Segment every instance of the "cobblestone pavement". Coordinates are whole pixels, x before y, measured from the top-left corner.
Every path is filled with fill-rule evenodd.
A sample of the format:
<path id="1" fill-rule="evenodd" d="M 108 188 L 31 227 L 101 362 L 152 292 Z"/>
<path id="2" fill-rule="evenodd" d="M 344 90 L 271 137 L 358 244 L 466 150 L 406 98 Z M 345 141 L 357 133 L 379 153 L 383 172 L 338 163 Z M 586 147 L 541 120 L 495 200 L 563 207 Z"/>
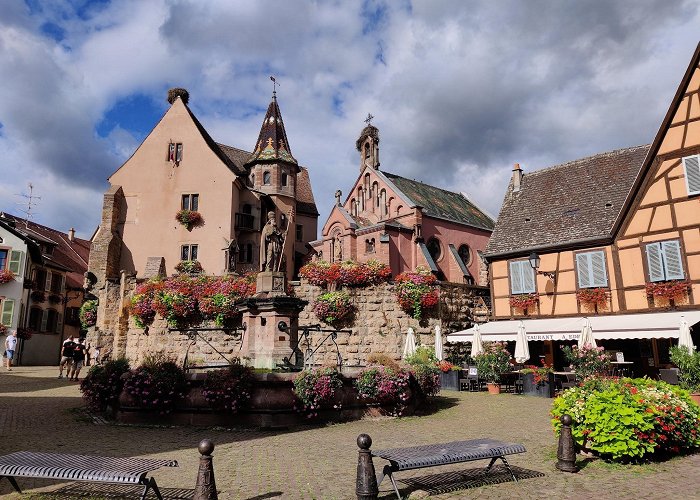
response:
<path id="1" fill-rule="evenodd" d="M 700 454 L 675 459 L 664 463 L 636 466 L 616 466 L 580 458 L 583 468 L 577 475 L 555 471 L 556 443 L 549 424 L 549 400 L 522 396 L 447 392 L 439 401 L 440 410 L 428 416 L 397 419 L 375 419 L 321 427 L 309 427 L 277 432 L 266 431 L 107 425 L 92 422 L 76 409 L 82 407 L 78 384 L 56 379 L 57 369 L 44 367 L 19 367 L 10 372 L 0 371 L 0 448 L 3 453 L 24 450 L 177 459 L 181 466 L 177 469 L 162 469 L 153 473 L 161 487 L 194 489 L 198 460 L 197 443 L 205 437 L 217 443 L 214 458 L 216 480 L 221 499 L 353 499 L 357 458 L 356 437 L 363 432 L 370 434 L 376 448 L 383 448 L 487 437 L 524 444 L 529 452 L 509 457 L 510 463 L 535 477 L 434 495 L 436 499 L 474 498 L 489 499 L 527 498 L 540 499 L 568 498 L 577 499 L 606 498 L 625 499 L 700 498 Z M 398 478 L 422 477 L 477 468 L 482 461 L 439 468 L 424 469 L 401 474 Z M 48 491 L 66 485 L 48 481 L 19 479 L 20 486 L 32 492 Z M 19 499 L 6 480 L 0 486 L 1 498 Z M 382 485 L 380 498 L 393 498 L 389 481 Z M 427 494 L 424 490 L 411 491 L 410 498 L 421 498 Z"/>

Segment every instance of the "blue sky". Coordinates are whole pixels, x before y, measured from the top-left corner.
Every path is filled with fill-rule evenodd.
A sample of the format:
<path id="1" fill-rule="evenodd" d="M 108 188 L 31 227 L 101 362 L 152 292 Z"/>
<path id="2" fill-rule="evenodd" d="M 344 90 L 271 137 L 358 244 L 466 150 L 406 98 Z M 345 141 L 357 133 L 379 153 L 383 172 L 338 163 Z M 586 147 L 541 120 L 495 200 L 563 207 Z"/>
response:
<path id="1" fill-rule="evenodd" d="M 465 193 L 495 216 L 498 212 L 514 161 L 520 163 L 526 172 L 603 151 L 651 142 L 699 39 L 700 13 L 698 1 L 633 0 L 429 1 L 363 1 L 103 0 L 4 0 L 0 18 L 0 210 L 18 214 L 30 181 L 41 198 L 33 220 L 60 229 L 76 228 L 80 236 L 89 237 L 98 224 L 107 177 L 132 153 L 167 109 L 167 88 L 186 87 L 191 94 L 190 107 L 217 142 L 251 150 L 272 92 L 270 74 L 279 80 L 278 97 L 294 156 L 309 169 L 323 224 L 333 202 L 335 189 L 348 190 L 360 167 L 354 145 L 369 112 L 381 135 L 381 169 Z"/>

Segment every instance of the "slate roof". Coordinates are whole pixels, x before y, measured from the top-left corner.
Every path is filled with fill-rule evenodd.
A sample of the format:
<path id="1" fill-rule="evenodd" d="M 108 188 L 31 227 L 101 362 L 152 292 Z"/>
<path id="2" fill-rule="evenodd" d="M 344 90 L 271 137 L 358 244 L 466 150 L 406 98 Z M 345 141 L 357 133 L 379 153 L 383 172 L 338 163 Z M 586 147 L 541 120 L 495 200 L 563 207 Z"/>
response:
<path id="1" fill-rule="evenodd" d="M 519 192 L 513 193 L 512 179 L 507 191 L 499 216 L 485 252 L 485 256 L 523 253 L 542 248 L 548 248 L 598 239 L 611 238 L 614 225 L 649 150 L 649 144 L 602 153 L 524 174 Z"/>
<path id="2" fill-rule="evenodd" d="M 219 143 L 216 144 L 235 168 L 234 172 L 244 176 L 248 174 L 247 173 L 244 166 L 247 159 L 250 157 L 251 153 L 234 147 Z"/>
<path id="3" fill-rule="evenodd" d="M 462 194 L 446 190 L 417 181 L 405 178 L 382 170 L 383 175 L 387 178 L 414 204 L 422 207 L 425 215 L 440 218 L 490 231 L 494 228 L 494 221 L 466 198 Z"/>
<path id="4" fill-rule="evenodd" d="M 280 111 L 275 95 L 268 107 L 254 151 L 246 163 L 249 164 L 260 161 L 282 161 L 296 165 L 297 161 L 292 155 Z"/>

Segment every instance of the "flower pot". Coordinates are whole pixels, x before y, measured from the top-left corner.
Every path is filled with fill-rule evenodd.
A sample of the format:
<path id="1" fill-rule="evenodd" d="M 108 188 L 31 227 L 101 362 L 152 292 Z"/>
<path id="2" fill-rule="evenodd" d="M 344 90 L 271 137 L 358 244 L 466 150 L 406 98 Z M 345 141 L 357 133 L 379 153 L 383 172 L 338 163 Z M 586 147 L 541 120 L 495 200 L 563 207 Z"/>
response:
<path id="1" fill-rule="evenodd" d="M 500 394 L 501 391 L 500 384 L 496 383 L 488 383 L 486 384 L 489 394 Z"/>
<path id="2" fill-rule="evenodd" d="M 554 391 L 555 387 L 553 374 L 549 373 L 548 380 L 537 383 L 534 380 L 534 373 L 523 374 L 523 394 L 526 395 L 538 397 L 552 398 L 554 395 Z"/>
<path id="3" fill-rule="evenodd" d="M 700 393 L 691 393 L 690 396 L 691 400 L 692 400 L 697 404 L 700 406 Z"/>
<path id="4" fill-rule="evenodd" d="M 458 391 L 460 390 L 459 383 L 459 371 L 454 370 L 450 370 L 447 372 L 440 372 L 440 378 L 441 390 L 451 390 Z"/>

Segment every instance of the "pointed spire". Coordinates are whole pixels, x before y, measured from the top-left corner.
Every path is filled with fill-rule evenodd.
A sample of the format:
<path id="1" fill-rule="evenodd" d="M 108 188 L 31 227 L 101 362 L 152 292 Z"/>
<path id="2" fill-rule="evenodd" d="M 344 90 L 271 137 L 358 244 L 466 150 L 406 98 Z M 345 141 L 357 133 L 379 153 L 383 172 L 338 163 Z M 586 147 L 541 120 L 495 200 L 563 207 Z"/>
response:
<path id="1" fill-rule="evenodd" d="M 277 102 L 276 93 L 273 89 L 273 96 L 262 124 L 261 130 L 253 153 L 246 163 L 246 165 L 261 161 L 282 161 L 296 165 L 298 165 L 297 161 L 292 155 L 286 134 L 280 110 Z"/>

